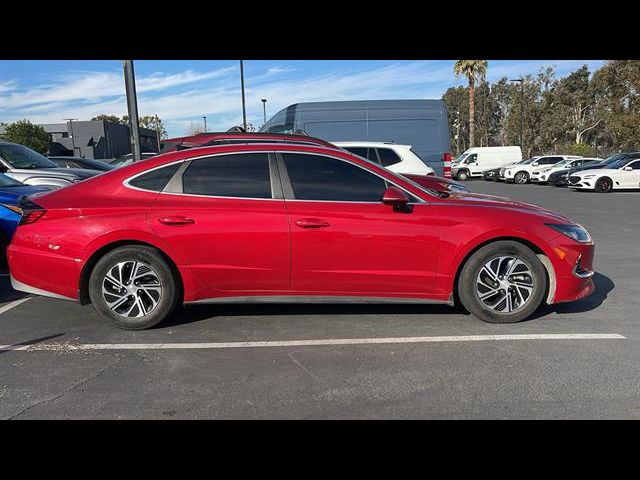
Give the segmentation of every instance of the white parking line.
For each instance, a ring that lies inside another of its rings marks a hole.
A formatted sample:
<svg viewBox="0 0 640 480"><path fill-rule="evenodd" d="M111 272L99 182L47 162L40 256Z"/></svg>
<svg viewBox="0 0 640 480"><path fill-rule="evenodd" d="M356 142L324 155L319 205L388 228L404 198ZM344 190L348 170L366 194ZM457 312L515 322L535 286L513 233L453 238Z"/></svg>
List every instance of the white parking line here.
<svg viewBox="0 0 640 480"><path fill-rule="evenodd" d="M33 297L26 297L14 301L7 304L2 307L0 307L0 315L23 303L32 298Z"/></svg>
<svg viewBox="0 0 640 480"><path fill-rule="evenodd" d="M155 350L190 349L260 348L267 347L329 346L334 345L398 344L485 341L545 340L597 340L626 339L621 334L595 334L583 333L581 334L528 334L494 335L440 336L407 337L373 338L320 339L312 340L260 341L206 343L125 343L103 344L68 344L62 343L19 345L0 345L0 351L37 351L54 350L58 351L87 350Z"/></svg>

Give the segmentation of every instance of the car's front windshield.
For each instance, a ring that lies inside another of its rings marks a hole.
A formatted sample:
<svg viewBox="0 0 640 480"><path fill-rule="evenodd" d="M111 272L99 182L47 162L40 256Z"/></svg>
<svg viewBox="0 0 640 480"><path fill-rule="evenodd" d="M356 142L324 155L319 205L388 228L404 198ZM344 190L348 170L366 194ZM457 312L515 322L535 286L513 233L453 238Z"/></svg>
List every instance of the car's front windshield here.
<svg viewBox="0 0 640 480"><path fill-rule="evenodd" d="M618 169L623 167L630 162L636 159L625 156L613 162L608 164L605 168L612 169Z"/></svg>
<svg viewBox="0 0 640 480"><path fill-rule="evenodd" d="M56 168L57 166L54 162L34 151L22 145L16 144L0 144L0 156L14 168L19 169L31 169L52 168Z"/></svg>
<svg viewBox="0 0 640 480"><path fill-rule="evenodd" d="M528 164L532 163L540 157L530 157L532 158L522 160L519 162L516 163L518 164Z"/></svg>
<svg viewBox="0 0 640 480"><path fill-rule="evenodd" d="M2 174L0 174L0 188L15 187L23 186L24 185L20 182L6 175Z"/></svg>

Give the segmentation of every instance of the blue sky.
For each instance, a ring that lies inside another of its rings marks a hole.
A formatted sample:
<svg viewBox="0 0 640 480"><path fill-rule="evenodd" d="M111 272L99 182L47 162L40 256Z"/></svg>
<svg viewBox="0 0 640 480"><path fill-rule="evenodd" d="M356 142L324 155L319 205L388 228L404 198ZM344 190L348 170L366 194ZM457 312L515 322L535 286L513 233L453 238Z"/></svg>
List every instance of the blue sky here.
<svg viewBox="0 0 640 480"><path fill-rule="evenodd" d="M308 101L371 99L438 98L451 86L464 84L464 78L457 79L453 73L454 60L400 61L289 61L247 60L245 64L245 82L248 122L258 126L262 124L262 98L267 98L267 117L292 103ZM102 113L120 116L127 114L121 61L45 61L0 61L0 121L8 123L25 117L35 123L58 123L67 118L85 120ZM202 122L202 116L207 116L208 131L225 130L242 122L239 71L239 61L135 60L135 71L140 115L158 115L163 120L171 137L186 134L193 122ZM512 78L522 75L538 73L542 67L553 66L560 77L587 63L593 72L605 62L590 60L489 60L488 79L494 81L504 76Z"/></svg>

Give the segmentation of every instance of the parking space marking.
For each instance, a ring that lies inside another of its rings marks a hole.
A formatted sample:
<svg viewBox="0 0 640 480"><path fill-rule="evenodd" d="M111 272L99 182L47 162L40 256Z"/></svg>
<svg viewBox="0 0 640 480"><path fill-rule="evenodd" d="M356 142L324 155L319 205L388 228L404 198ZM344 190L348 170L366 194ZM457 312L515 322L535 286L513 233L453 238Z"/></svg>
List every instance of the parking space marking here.
<svg viewBox="0 0 640 480"><path fill-rule="evenodd" d="M0 308L0 315L23 303L32 298L34 297L26 297L11 302L7 304Z"/></svg>
<svg viewBox="0 0 640 480"><path fill-rule="evenodd" d="M409 337L324 339L309 340L255 341L204 343L125 343L103 344L67 344L63 343L18 345L0 345L0 351L40 351L53 350L57 351L90 350L158 350L191 349L261 348L266 347L330 346L343 345L392 344L458 342L494 341L539 340L608 340L627 339L621 334L603 334L583 333L581 334L532 334L441 336Z"/></svg>

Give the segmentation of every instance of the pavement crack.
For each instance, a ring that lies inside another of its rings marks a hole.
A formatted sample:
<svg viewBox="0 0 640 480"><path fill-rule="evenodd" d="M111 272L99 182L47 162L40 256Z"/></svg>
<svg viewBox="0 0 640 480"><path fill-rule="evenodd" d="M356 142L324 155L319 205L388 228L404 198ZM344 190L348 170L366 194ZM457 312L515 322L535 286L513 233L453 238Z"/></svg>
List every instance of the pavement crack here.
<svg viewBox="0 0 640 480"><path fill-rule="evenodd" d="M124 357L120 355L117 355L117 360L99 371L99 372L83 380L55 396L35 403L25 408L19 412L11 416L6 418L6 420L11 420L15 419L38 406L51 403L61 398L74 391L78 388L96 379L102 375L108 370L122 362Z"/></svg>

